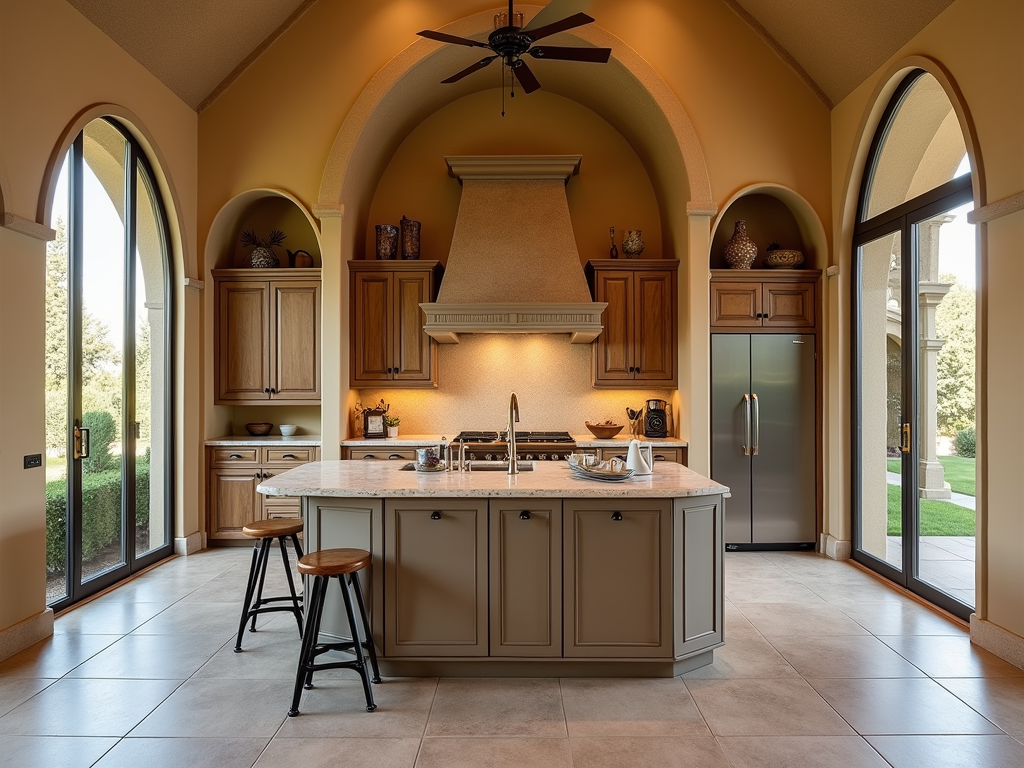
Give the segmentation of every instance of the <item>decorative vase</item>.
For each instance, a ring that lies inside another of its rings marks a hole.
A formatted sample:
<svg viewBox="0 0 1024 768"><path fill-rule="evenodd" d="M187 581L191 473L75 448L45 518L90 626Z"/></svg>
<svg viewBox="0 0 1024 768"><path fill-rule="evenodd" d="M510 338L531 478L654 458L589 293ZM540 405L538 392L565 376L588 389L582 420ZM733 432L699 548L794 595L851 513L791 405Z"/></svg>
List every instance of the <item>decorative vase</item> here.
<svg viewBox="0 0 1024 768"><path fill-rule="evenodd" d="M395 259L397 255L398 239L398 227L388 224L380 224L375 226L376 232L376 253L377 259L387 260L388 259Z"/></svg>
<svg viewBox="0 0 1024 768"><path fill-rule="evenodd" d="M745 220L738 220L735 224L734 233L723 249L725 258L731 269L750 269L757 255L757 245L747 236L746 224Z"/></svg>
<svg viewBox="0 0 1024 768"><path fill-rule="evenodd" d="M609 231L611 244L609 254L609 258L613 259L617 259L619 255L618 249L615 243L615 227L610 227Z"/></svg>
<svg viewBox="0 0 1024 768"><path fill-rule="evenodd" d="M251 264L253 268L275 268L279 266L279 259L270 247L264 246L258 246L253 249L251 253Z"/></svg>
<svg viewBox="0 0 1024 768"><path fill-rule="evenodd" d="M399 426L387 426L387 436L390 438L397 438L399 434Z"/></svg>
<svg viewBox="0 0 1024 768"><path fill-rule="evenodd" d="M635 230L627 230L622 242L622 251L626 254L626 258L638 258L644 250L645 244L641 237L642 230L637 229Z"/></svg>
<svg viewBox="0 0 1024 768"><path fill-rule="evenodd" d="M402 252L402 258L408 260L420 258L420 237L421 223L418 221L411 220L403 215L400 221L401 230Z"/></svg>

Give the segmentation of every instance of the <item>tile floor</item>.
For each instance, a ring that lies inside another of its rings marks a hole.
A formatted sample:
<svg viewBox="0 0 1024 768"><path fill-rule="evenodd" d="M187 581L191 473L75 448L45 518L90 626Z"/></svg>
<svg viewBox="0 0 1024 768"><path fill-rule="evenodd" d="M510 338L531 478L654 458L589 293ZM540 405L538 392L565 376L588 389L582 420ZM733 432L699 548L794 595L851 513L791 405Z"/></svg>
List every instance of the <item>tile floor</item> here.
<svg viewBox="0 0 1024 768"><path fill-rule="evenodd" d="M378 768L542 767L549 768L775 766L1024 766L1024 671L970 644L964 627L927 609L848 562L834 562L809 553L731 553L726 556L726 643L712 665L673 679L387 679L375 689L379 710L365 713L360 685L349 671L318 674L318 688L304 693L300 717L286 717L299 643L293 617L283 614L266 619L257 634L246 633L242 655L231 652L249 560L249 549L219 549L173 560L56 619L54 636L0 664L0 761L4 766L174 768L366 765Z"/></svg>

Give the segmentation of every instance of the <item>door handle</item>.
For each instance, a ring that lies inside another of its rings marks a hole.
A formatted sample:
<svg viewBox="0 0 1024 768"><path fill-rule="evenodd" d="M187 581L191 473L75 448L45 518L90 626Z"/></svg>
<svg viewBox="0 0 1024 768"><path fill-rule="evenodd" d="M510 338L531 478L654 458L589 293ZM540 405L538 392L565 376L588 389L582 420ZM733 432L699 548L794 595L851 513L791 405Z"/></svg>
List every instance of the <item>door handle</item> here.
<svg viewBox="0 0 1024 768"><path fill-rule="evenodd" d="M751 430L751 408L750 395L746 392L743 396L744 414L743 455L750 456Z"/></svg>
<svg viewBox="0 0 1024 768"><path fill-rule="evenodd" d="M74 458L77 460L89 458L90 452L90 429L81 427L76 419L74 430L74 446L73 444Z"/></svg>
<svg viewBox="0 0 1024 768"><path fill-rule="evenodd" d="M901 453L908 454L910 453L911 445L911 427L910 423L903 423L901 426L901 438L900 449Z"/></svg>
<svg viewBox="0 0 1024 768"><path fill-rule="evenodd" d="M753 409L752 444L752 455L758 455L759 449L759 402L756 393L751 395Z"/></svg>

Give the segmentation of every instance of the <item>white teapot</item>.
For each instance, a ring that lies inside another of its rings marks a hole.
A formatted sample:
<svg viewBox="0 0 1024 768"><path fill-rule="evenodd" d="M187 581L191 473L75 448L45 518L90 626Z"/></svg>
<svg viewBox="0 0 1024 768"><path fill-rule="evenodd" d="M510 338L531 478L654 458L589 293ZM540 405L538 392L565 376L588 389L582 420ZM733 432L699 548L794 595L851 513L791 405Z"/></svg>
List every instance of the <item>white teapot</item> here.
<svg viewBox="0 0 1024 768"><path fill-rule="evenodd" d="M626 461L626 467L633 470L635 475L648 475L652 473L654 463L651 445L642 446L639 440L633 439L629 443Z"/></svg>

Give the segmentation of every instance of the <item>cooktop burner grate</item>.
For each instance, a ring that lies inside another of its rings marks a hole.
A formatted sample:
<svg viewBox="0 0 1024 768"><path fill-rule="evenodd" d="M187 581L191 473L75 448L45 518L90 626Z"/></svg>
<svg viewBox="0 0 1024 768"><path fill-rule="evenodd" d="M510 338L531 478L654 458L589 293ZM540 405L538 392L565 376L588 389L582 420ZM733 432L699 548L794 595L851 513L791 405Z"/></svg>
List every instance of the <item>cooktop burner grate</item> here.
<svg viewBox="0 0 1024 768"><path fill-rule="evenodd" d="M515 435L517 442L552 443L574 443L573 437L567 432L535 431L516 431ZM480 443L499 442L505 442L503 435L495 431L462 431L454 438L454 442Z"/></svg>

